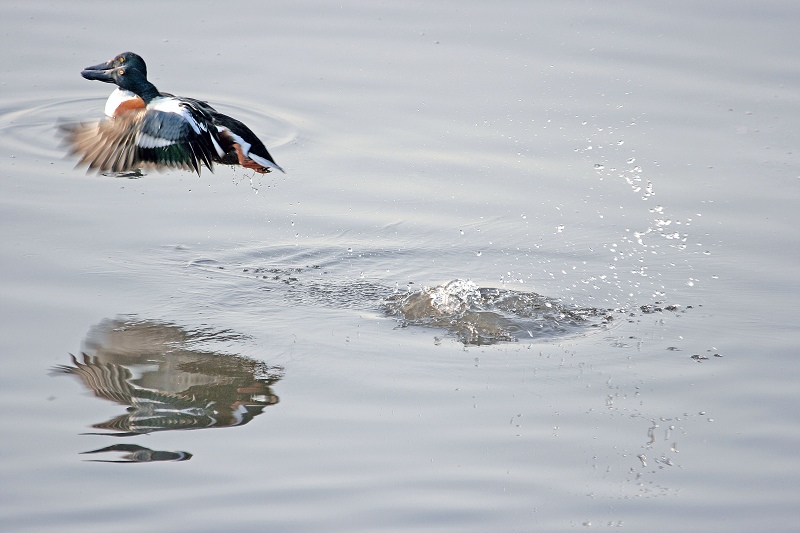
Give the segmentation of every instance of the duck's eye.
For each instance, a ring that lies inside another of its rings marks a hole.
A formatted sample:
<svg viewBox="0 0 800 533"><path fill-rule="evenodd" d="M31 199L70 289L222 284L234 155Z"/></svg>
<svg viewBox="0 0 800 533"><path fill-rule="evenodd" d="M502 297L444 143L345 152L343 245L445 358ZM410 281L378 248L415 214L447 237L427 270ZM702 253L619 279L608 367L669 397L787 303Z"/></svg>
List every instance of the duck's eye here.
<svg viewBox="0 0 800 533"><path fill-rule="evenodd" d="M124 63L125 62L125 58L121 56L118 58L120 63Z"/></svg>
<svg viewBox="0 0 800 533"><path fill-rule="evenodd" d="M119 75L121 76L125 74L125 70L124 69L120 69L118 72Z"/></svg>

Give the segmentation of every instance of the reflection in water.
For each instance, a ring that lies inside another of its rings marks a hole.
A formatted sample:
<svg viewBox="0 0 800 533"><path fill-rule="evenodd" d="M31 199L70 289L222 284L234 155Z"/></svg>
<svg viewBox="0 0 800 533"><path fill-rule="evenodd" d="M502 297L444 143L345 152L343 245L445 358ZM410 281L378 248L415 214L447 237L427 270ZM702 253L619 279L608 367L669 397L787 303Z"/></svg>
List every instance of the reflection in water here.
<svg viewBox="0 0 800 533"><path fill-rule="evenodd" d="M141 169L135 169L130 171L118 172L103 172L99 174L108 177L122 178L129 179L137 179L147 176Z"/></svg>
<svg viewBox="0 0 800 533"><path fill-rule="evenodd" d="M188 331L174 324L135 320L106 320L91 330L85 342L82 358L72 357L72 365L57 366L56 371L77 376L96 396L128 407L126 413L104 422L93 424L94 428L106 430L103 435L130 436L168 430L182 430L245 425L266 408L279 402L271 386L282 378L283 369L241 356L221 353L200 348L214 343L242 340L241 336L228 331L216 332L206 330ZM150 452L151 460L164 452ZM139 455L142 450L125 450Z"/></svg>
<svg viewBox="0 0 800 533"><path fill-rule="evenodd" d="M92 459L87 461L94 462L127 463L161 462L168 461L185 461L191 459L192 454L180 451L159 451L132 444L116 444L110 446L95 450L84 452L82 454L90 454L110 452L119 452L123 453L120 459L114 460L110 460Z"/></svg>

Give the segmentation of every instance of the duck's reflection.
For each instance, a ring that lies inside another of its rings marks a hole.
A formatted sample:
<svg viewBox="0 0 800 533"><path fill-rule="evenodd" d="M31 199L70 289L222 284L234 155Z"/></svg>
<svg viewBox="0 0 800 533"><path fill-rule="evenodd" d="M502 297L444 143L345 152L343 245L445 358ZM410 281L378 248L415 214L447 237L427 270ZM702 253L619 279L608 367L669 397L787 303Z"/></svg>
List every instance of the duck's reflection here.
<svg viewBox="0 0 800 533"><path fill-rule="evenodd" d="M175 461L185 461L191 459L192 454L180 451L162 451L154 450L134 444L117 444L92 451L83 452L83 454L91 454L111 452L119 452L123 454L119 459L90 459L89 462L128 463L141 463L152 462Z"/></svg>
<svg viewBox="0 0 800 533"><path fill-rule="evenodd" d="M57 367L55 371L77 376L96 396L128 407L127 412L110 420L91 426L104 431L103 435L130 436L169 430L182 430L245 425L266 408L279 402L271 387L283 376L283 369L245 357L218 352L204 347L221 343L230 344L245 338L229 331L188 330L174 324L133 319L125 320L105 320L89 332L81 358L72 356L72 364ZM109 447L94 452L123 451L137 457L165 457L158 454L186 454L186 452L156 452L142 448L126 450Z"/></svg>

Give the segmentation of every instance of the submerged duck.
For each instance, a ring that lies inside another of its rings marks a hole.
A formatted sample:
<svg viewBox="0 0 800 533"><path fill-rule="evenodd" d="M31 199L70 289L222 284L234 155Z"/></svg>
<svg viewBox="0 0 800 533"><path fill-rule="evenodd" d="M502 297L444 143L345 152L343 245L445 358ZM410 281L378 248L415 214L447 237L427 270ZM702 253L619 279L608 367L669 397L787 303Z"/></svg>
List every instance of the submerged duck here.
<svg viewBox="0 0 800 533"><path fill-rule="evenodd" d="M125 172L137 168L143 164L158 167L178 167L200 172L201 165L213 170L211 162L243 166L261 173L268 173L272 167L283 172L256 135L243 123L217 111L206 102L161 92L147 79L147 68L143 58L131 52L125 52L106 62L86 68L82 73L84 78L117 84L117 88L106 101L105 112L109 119L103 122L64 127L73 152L82 155L80 163L101 171Z"/></svg>

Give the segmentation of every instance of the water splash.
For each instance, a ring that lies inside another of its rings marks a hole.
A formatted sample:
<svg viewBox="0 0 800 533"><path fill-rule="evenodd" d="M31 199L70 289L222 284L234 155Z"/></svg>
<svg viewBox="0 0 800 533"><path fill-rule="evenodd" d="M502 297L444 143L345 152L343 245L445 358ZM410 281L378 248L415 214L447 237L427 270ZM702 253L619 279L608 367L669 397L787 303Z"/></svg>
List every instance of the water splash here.
<svg viewBox="0 0 800 533"><path fill-rule="evenodd" d="M488 344L546 337L560 336L584 332L588 328L604 327L613 320L612 311L605 309L568 307L553 299L535 293L493 288L481 288L469 280L456 279L442 285L387 297L384 302L384 310L388 315L400 318L403 326L413 325L445 328L466 344Z"/></svg>

